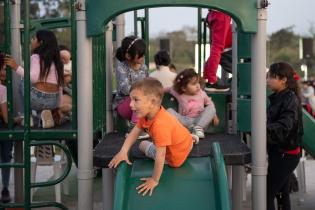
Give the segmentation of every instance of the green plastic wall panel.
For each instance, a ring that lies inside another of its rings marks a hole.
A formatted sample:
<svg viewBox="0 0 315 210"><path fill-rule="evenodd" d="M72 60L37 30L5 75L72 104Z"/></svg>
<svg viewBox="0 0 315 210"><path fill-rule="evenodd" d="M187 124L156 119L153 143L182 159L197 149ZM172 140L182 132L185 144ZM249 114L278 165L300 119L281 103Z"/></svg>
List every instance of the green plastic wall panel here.
<svg viewBox="0 0 315 210"><path fill-rule="evenodd" d="M106 97L105 86L106 85L105 74L105 39L104 35L99 35L101 36L94 37L92 41L93 66L93 127L94 131L99 130L97 131L102 131L105 127L106 118L105 113L105 101Z"/></svg>
<svg viewBox="0 0 315 210"><path fill-rule="evenodd" d="M239 27L243 32L250 33L255 33L257 30L257 5L256 7L257 1L255 0L239 0L235 1L227 0L197 0L193 1L189 0L139 0L135 1L125 0L101 0L87 0L87 6L86 4L87 14L87 28L89 36L94 36L99 34L104 31L104 25L116 16L122 13L138 9L160 7L177 7L181 6L190 7L213 8L224 11L231 15L236 22Z"/></svg>
<svg viewBox="0 0 315 210"><path fill-rule="evenodd" d="M177 111L178 107L178 103L175 97L173 96L169 93L165 93L162 101L162 105L165 109L172 108Z"/></svg>
<svg viewBox="0 0 315 210"><path fill-rule="evenodd" d="M239 59L244 58L250 58L251 56L251 36L253 35L246 33L238 32L237 36L238 40L237 44L238 48L237 47L238 53L238 57Z"/></svg>
<svg viewBox="0 0 315 210"><path fill-rule="evenodd" d="M237 110L238 114L237 115L238 130L242 132L247 132L251 131L251 100L249 99L238 99L238 105Z"/></svg>
<svg viewBox="0 0 315 210"><path fill-rule="evenodd" d="M237 65L238 71L238 95L251 95L251 63L240 63Z"/></svg>
<svg viewBox="0 0 315 210"><path fill-rule="evenodd" d="M216 127L214 127L212 123L210 125L206 131L208 133L223 133L226 131L227 123L227 99L228 95L223 93L211 93L213 94L209 94L209 95L214 103L215 105L217 114L220 120L220 122L218 126Z"/></svg>
<svg viewBox="0 0 315 210"><path fill-rule="evenodd" d="M308 113L304 110L303 111L303 119L304 133L302 141L302 145L308 153L310 153L314 158L315 156L315 140L314 136L315 124L315 119Z"/></svg>

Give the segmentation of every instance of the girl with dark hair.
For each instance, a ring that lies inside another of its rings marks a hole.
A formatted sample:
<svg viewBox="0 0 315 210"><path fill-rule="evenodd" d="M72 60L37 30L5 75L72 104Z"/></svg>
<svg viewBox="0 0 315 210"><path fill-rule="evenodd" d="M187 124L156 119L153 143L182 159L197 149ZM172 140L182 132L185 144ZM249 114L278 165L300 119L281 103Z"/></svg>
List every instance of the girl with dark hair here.
<svg viewBox="0 0 315 210"><path fill-rule="evenodd" d="M167 110L176 117L183 125L189 129L192 129L192 133L196 135L200 138L205 138L204 130L208 127L211 121L213 120L214 125L218 125L219 121L216 112L215 106L213 102L201 88L199 75L195 71L194 69L185 69L177 75L174 81L174 86L169 91L178 101L178 112L171 108Z"/></svg>
<svg viewBox="0 0 315 210"><path fill-rule="evenodd" d="M267 144L268 160L267 191L267 210L275 210L274 200L277 196L278 209L290 210L289 183L289 177L299 163L301 148L301 140L303 133L302 113L299 84L298 83L299 77L290 64L283 62L271 64L267 79L267 86L274 92L269 97L269 104L267 112Z"/></svg>
<svg viewBox="0 0 315 210"><path fill-rule="evenodd" d="M137 118L135 114L130 107L130 102L129 91L131 86L134 82L142 79L148 77L148 71L147 67L144 63L144 56L146 48L146 45L142 39L135 36L127 36L122 41L121 47L118 48L116 54L116 75L117 89L117 93L114 100L114 109L117 109L118 114L125 119L131 120L131 123L134 124L137 122Z"/></svg>
<svg viewBox="0 0 315 210"><path fill-rule="evenodd" d="M43 128L49 128L54 126L54 122L52 116L51 110L58 108L59 103L59 99L61 96L62 87L64 83L63 70L63 63L61 62L59 50L56 37L55 37L54 33L48 30L40 30L36 32L36 34L31 41L31 48L33 53L30 59L30 77L32 85L31 90L31 109L37 111L41 111L41 119ZM18 66L15 60L10 57L5 57L5 64L11 67L11 69L15 70L18 75L24 76L24 69L22 66Z"/></svg>

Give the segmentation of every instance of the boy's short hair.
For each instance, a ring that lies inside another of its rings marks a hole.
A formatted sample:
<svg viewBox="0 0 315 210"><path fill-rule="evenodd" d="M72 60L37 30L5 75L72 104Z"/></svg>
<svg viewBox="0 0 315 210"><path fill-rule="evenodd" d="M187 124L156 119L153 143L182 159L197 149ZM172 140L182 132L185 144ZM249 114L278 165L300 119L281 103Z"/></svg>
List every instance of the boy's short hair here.
<svg viewBox="0 0 315 210"><path fill-rule="evenodd" d="M158 100L159 98L159 104L160 102L161 104L164 93L164 90L162 85L161 82L156 79L151 77L148 77L141 80L139 80L132 84L131 89L130 87L130 92L134 90L140 90L142 91L144 95L148 96L149 95L155 96Z"/></svg>

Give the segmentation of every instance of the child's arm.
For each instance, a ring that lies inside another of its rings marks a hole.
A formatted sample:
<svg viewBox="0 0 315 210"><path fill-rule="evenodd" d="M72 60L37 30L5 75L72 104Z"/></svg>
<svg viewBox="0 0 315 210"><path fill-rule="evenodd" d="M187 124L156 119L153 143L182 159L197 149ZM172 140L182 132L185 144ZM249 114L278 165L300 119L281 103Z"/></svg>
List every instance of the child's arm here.
<svg viewBox="0 0 315 210"><path fill-rule="evenodd" d="M3 102L5 103L0 104L0 118L1 116L3 120L7 125L8 121L8 115L7 102Z"/></svg>
<svg viewBox="0 0 315 210"><path fill-rule="evenodd" d="M219 119L216 113L215 116L213 118L213 124L214 126L218 126L219 124Z"/></svg>
<svg viewBox="0 0 315 210"><path fill-rule="evenodd" d="M152 177L146 178L141 178L142 181L146 181L145 182L137 187L138 193L142 193L143 197L144 196L149 192L150 197L151 196L155 187L159 184L159 182L161 175L163 171L165 159L166 149L166 147L157 147L156 150L156 154L154 167Z"/></svg>
<svg viewBox="0 0 315 210"><path fill-rule="evenodd" d="M131 163L128 157L128 152L133 144L135 143L138 137L142 130L136 126L135 126L128 135L121 149L113 158L108 165L109 168L116 168L119 164L122 161L126 161L127 164L131 165Z"/></svg>

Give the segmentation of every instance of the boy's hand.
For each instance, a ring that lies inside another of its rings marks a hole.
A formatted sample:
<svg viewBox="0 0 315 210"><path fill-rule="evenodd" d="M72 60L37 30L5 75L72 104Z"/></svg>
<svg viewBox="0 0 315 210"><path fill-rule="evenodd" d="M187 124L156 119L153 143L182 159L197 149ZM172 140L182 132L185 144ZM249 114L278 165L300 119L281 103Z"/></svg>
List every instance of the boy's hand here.
<svg viewBox="0 0 315 210"><path fill-rule="evenodd" d="M145 182L137 187L136 190L138 190L138 194L141 194L142 192L142 196L145 196L149 191L149 196L151 196L153 192L153 190L159 183L151 177L147 178L142 178L139 180L145 181Z"/></svg>
<svg viewBox="0 0 315 210"><path fill-rule="evenodd" d="M116 168L119 164L121 161L125 161L126 163L130 165L132 164L129 159L128 157L128 153L126 152L121 151L117 153L113 158L108 165L109 168Z"/></svg>

